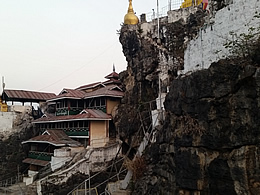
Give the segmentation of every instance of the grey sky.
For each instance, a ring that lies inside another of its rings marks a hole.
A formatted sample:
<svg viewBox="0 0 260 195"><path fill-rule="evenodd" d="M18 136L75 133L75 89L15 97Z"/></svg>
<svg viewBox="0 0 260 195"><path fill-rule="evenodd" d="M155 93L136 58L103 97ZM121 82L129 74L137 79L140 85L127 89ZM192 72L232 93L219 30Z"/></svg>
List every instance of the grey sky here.
<svg viewBox="0 0 260 195"><path fill-rule="evenodd" d="M92 82L99 81L103 81L105 76L111 72L113 63L115 64L117 73L126 69L126 62L116 32L119 29L128 8L128 0L94 1L84 0L0 0L0 75L5 77L6 88L11 89L20 89L44 91L58 93L64 88L74 88ZM152 8L156 9L156 0L133 0L133 4L134 10L138 16L142 13L152 12ZM161 8L167 6L169 0L159 0ZM2 92L2 85L0 89Z"/></svg>

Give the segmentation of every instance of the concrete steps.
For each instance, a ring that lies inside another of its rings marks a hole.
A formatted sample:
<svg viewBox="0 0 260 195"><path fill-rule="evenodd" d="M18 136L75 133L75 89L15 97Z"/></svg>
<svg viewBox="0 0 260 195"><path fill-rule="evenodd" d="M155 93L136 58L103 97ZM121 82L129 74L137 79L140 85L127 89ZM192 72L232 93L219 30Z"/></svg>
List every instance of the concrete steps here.
<svg viewBox="0 0 260 195"><path fill-rule="evenodd" d="M116 181L118 182L114 182L108 183L107 188L107 189L110 193L112 195L130 195L130 190L126 189L127 190L120 189L122 181Z"/></svg>
<svg viewBox="0 0 260 195"><path fill-rule="evenodd" d="M6 187L0 187L0 194L13 195L23 195L27 193L27 189L25 183L21 182L19 183L17 183L13 185Z"/></svg>

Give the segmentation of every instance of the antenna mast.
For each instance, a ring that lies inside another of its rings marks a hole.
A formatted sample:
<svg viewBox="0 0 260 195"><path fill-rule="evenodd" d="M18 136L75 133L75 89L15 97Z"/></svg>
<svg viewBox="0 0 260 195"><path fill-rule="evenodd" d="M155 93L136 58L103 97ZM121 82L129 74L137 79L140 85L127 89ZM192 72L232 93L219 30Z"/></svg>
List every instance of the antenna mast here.
<svg viewBox="0 0 260 195"><path fill-rule="evenodd" d="M3 92L5 87L4 77L3 75L2 78L2 84Z"/></svg>

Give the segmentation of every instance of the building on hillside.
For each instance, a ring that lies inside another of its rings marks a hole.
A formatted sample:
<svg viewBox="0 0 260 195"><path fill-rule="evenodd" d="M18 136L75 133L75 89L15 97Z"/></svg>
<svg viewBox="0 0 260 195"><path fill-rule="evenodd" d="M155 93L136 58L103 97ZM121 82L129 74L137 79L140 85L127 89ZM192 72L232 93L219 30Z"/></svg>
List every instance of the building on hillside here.
<svg viewBox="0 0 260 195"><path fill-rule="evenodd" d="M4 89L3 93L2 94L3 101L9 105L18 105L16 104L23 105L31 105L31 107L33 103L37 103L39 104L43 102L46 102L46 100L52 98L56 96L54 93L38 92L34 91L18 90Z"/></svg>
<svg viewBox="0 0 260 195"><path fill-rule="evenodd" d="M39 92L33 91L22 90L18 90L4 89L3 93L2 94L2 101L6 103L4 104L8 107L6 111L10 111L19 110L22 112L29 107L30 107L31 112L35 119L40 117L42 113L41 114L41 109L38 108L42 107L45 104L47 100L56 96L54 93Z"/></svg>
<svg viewBox="0 0 260 195"><path fill-rule="evenodd" d="M63 89L57 96L49 98L47 101L48 107L47 112L40 118L32 122L36 125L36 128L43 134L27 141L24 141L23 144L30 144L31 151L29 153L29 157L22 162L30 164L30 171L38 171L38 169L52 163L57 162L57 153L55 156L55 151L61 150L71 144L79 143L82 145L75 144L78 148L82 146L86 147L99 148L105 147L116 142L116 132L111 115L114 108L120 103L124 93L121 87L121 83L119 79L119 75L113 70L113 72L104 78L108 79L104 82L99 82L81 86L75 89ZM57 130L60 136L63 131L63 137L67 136L66 141L66 145L56 145L50 141ZM46 157L41 154L45 154L45 149L49 151L47 157ZM63 162L69 159L67 155L66 158Z"/></svg>
<svg viewBox="0 0 260 195"><path fill-rule="evenodd" d="M34 121L33 123L43 132L48 129L62 129L67 135L86 146L90 145L98 147L103 146L109 141L109 138L115 138L115 129L111 117L112 110L119 104L124 94L121 88L121 83L119 79L119 75L114 71L105 77L107 80L104 82L100 82L81 86L75 89L63 89L60 94L47 100L48 105L53 109L48 109L50 113L45 113L41 118Z"/></svg>
<svg viewBox="0 0 260 195"><path fill-rule="evenodd" d="M77 148L81 146L83 146L78 142L74 140L73 140L64 133L64 131L60 130L46 130L43 134L32 138L26 141L22 142L22 144L29 143L30 145L30 150L28 156L29 157L22 161L25 163L31 164L29 170L33 171L37 171L48 164L51 160L51 157L54 156L54 151L63 147L67 147L67 151L71 152L72 148Z"/></svg>
<svg viewBox="0 0 260 195"><path fill-rule="evenodd" d="M46 100L56 96L54 93L48 93L31 91L19 90L4 89L1 95L0 100L0 137L4 140L9 138L10 136L23 130L23 128L31 127L31 121L34 119L40 118L42 115L46 104ZM23 124L20 123L23 121Z"/></svg>

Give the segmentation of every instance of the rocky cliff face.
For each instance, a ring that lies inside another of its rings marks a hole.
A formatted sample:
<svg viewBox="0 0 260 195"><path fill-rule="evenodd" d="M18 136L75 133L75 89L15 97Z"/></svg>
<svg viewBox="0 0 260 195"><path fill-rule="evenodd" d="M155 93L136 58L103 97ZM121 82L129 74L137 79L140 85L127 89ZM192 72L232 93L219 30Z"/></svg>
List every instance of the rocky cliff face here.
<svg viewBox="0 0 260 195"><path fill-rule="evenodd" d="M182 19L170 24L164 21L161 22L160 35L160 39L149 32L146 36L143 36L143 29L139 26L124 25L121 30L120 35L120 41L122 44L124 54L128 63L127 71L120 73L120 78L124 85L125 95L114 118L115 123L120 133L121 139L129 144L132 144L132 135L137 132L141 124L140 118L145 118L149 117L148 111L156 109L156 105L155 100L158 96L158 73L167 75L167 78L161 79L162 83L162 91L166 92L168 84L177 76L177 71L183 69L184 50L186 47L186 42L196 36L198 30L203 24L204 19L203 18L204 14L201 10L197 10L196 14L191 14L186 21ZM143 121L145 129L148 129L151 123L151 120ZM163 60L163 69L158 69ZM116 114L119 113L128 113L123 115ZM185 27L188 31L184 31Z"/></svg>
<svg viewBox="0 0 260 195"><path fill-rule="evenodd" d="M174 80L171 86L170 91L166 98L165 105L167 112L166 119L162 130L158 133L156 143L152 144L148 149L145 157L148 163L148 171L143 179L138 181L135 189L137 194L148 194L152 192L155 194L227 194L260 194L260 173L259 168L260 164L259 153L260 129L259 113L260 101L260 68L249 65L243 66L226 61L221 61L212 65L208 70L198 71L186 77Z"/></svg>
<svg viewBox="0 0 260 195"><path fill-rule="evenodd" d="M3 132L6 134L0 137L0 146L1 150L0 155L0 181L12 178L17 176L19 170L22 175L29 166L21 162L24 160L27 154L26 154L29 150L28 146L23 146L21 143L22 141L27 140L33 136L37 135L38 132L34 130L33 126L31 122L33 118L30 110L27 110L23 112L18 111L14 111L16 117L13 123L13 128L8 132Z"/></svg>
<svg viewBox="0 0 260 195"><path fill-rule="evenodd" d="M142 119L150 108L145 106L145 102L153 101L158 95L158 67L164 57L166 61L168 77L162 86L171 86L164 105L165 109L165 119L161 128L157 133L156 142L149 145L145 152L144 157L147 166L142 177L136 180L133 188L134 194L217 194L221 195L232 194L260 194L260 173L259 169L260 163L259 155L260 127L260 70L259 66L238 60L222 60L211 65L209 69L198 71L186 76L178 77L176 72L183 67L183 53L186 41L197 35L196 31L203 23L203 14L199 10L195 15L191 14L185 22L181 20L171 24L163 24L163 36L160 43L149 35L143 37L141 29L136 26L122 26L120 40L122 44L124 53L128 62L128 69L120 75L125 86L126 92L123 102L118 109L118 113L124 113L124 115L116 115L115 120L122 140L130 144L140 125L142 124L140 118L136 117L138 110L141 110ZM187 25L180 31L178 26ZM151 109L155 109L154 103ZM148 122L143 126L149 126Z"/></svg>

